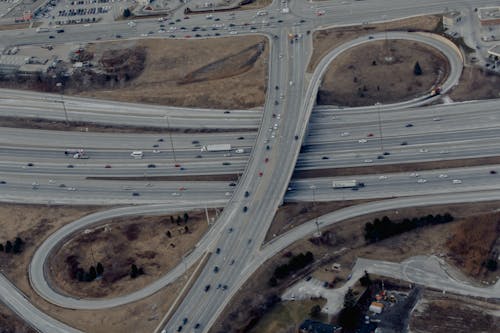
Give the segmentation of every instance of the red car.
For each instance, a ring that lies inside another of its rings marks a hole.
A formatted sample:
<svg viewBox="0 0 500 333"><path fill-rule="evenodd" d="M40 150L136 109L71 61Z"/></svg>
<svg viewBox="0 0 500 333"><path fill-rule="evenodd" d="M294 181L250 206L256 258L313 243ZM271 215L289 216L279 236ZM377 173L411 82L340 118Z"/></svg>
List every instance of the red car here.
<svg viewBox="0 0 500 333"><path fill-rule="evenodd" d="M263 172L259 172L259 176L262 177L263 176Z"/></svg>
<svg viewBox="0 0 500 333"><path fill-rule="evenodd" d="M265 159L265 163L267 163L269 160L270 159L266 157Z"/></svg>
<svg viewBox="0 0 500 333"><path fill-rule="evenodd" d="M175 163L175 167L180 167L180 164L177 163L176 165Z"/></svg>
<svg viewBox="0 0 500 333"><path fill-rule="evenodd" d="M373 133L368 133L367 136L369 137L373 137Z"/></svg>

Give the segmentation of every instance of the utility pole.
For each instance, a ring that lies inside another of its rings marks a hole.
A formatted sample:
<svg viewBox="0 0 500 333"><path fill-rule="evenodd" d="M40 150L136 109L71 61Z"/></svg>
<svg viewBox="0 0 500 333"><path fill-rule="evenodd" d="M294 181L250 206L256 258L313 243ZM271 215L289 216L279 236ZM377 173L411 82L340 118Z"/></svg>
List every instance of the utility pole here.
<svg viewBox="0 0 500 333"><path fill-rule="evenodd" d="M177 163L176 158L174 146L172 136L172 132L171 134L169 120L168 116L165 116L165 119L167 124L167 128L171 145L172 152L174 161L174 163Z"/></svg>

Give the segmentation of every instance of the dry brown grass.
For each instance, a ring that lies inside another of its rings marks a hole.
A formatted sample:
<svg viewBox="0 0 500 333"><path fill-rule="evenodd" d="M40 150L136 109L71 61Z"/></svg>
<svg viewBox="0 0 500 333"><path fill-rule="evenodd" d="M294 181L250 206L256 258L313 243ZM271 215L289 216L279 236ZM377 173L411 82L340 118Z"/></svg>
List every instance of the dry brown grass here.
<svg viewBox="0 0 500 333"><path fill-rule="evenodd" d="M496 308L484 302L471 302L470 298L465 298L439 294L432 292L426 291L424 295L424 299L418 304L412 312L409 324L411 332L420 333L430 333L453 332L462 333L477 332L492 333L497 332L500 325L500 317L497 315L492 315L492 311L498 312L498 307Z"/></svg>
<svg viewBox="0 0 500 333"><path fill-rule="evenodd" d="M458 267L467 274L476 277L482 276L487 273L486 268L481 265L488 258L492 248L500 235L500 213L488 214L473 216L454 225L451 231L451 236L446 244L451 261Z"/></svg>
<svg viewBox="0 0 500 333"><path fill-rule="evenodd" d="M169 216L138 216L125 219L117 218L105 221L98 227L92 228L90 232L79 234L67 242L54 253L49 264L52 280L55 286L68 294L83 297L112 297L126 294L134 291L156 280L166 272L180 263L183 255L193 248L194 244L203 236L208 228L204 211L189 212L189 218L188 223L172 224ZM71 276L71 265L66 261L72 257L78 262L78 266L88 272L89 267L100 262L104 268L103 278L90 282L79 282L76 278ZM132 263L144 269L145 274L131 280L129 275ZM171 238L167 236L166 232L170 230ZM216 214L210 212L211 218ZM172 214L175 220L178 215ZM188 231L184 230L187 225ZM178 214L182 217L182 212Z"/></svg>
<svg viewBox="0 0 500 333"><path fill-rule="evenodd" d="M458 101L487 99L500 98L500 75L477 67L469 67L465 67L458 85L453 90L449 95L453 100Z"/></svg>
<svg viewBox="0 0 500 333"><path fill-rule="evenodd" d="M433 86L438 85L446 79L449 69L449 65L444 55L435 49L424 44L405 40L389 40L387 41L376 41L358 46L348 50L335 59L326 72L320 89L318 93L318 104L331 105L357 106L372 105L378 102L385 104L418 97L431 90ZM413 74L414 66L417 61L420 65L424 74L417 76ZM391 57L391 61L386 61L386 57Z"/></svg>
<svg viewBox="0 0 500 333"><path fill-rule="evenodd" d="M27 324L19 317L7 307L0 303L0 332L5 333L35 333L37 332Z"/></svg>
<svg viewBox="0 0 500 333"><path fill-rule="evenodd" d="M193 273L194 267L178 280L151 296L133 303L109 309L92 311L88 310L75 310L61 308L50 304L33 291L28 280L27 271L29 262L36 247L53 231L70 222L91 212L106 208L100 207L75 207L31 205L5 204L0 207L0 227L2 231L0 241L4 242L8 239L12 239L17 235L21 235L27 242L25 249L20 255L7 257L4 253L0 253L0 262L5 274L30 300L38 308L59 320L86 332L99 333L146 332L152 332L160 322L161 318L168 310L189 276Z"/></svg>
<svg viewBox="0 0 500 333"><path fill-rule="evenodd" d="M355 26L327 29L314 32L313 37L313 53L308 68L308 72L312 72L319 62L326 54L340 45L348 41L364 35L368 35L372 33L395 30L404 30L434 31L440 28L441 22L441 15L429 15L416 17L400 20L379 24L372 24L360 26Z"/></svg>
<svg viewBox="0 0 500 333"><path fill-rule="evenodd" d="M250 108L263 105L265 98L267 71L268 46L267 39L260 36L250 36L246 37L208 39L204 40L176 40L152 39L111 43L98 43L90 45L89 51L95 54L95 59L100 59L103 52L110 49L142 47L146 49L146 59L145 68L137 78L119 85L113 89L88 90L77 94L84 96L109 99L130 102L138 102L191 107L234 108ZM189 83L186 79L203 69L212 69L204 76L198 76L201 80ZM262 53L242 52L248 49L257 49L262 47ZM231 67L233 63L245 64L245 66Z"/></svg>

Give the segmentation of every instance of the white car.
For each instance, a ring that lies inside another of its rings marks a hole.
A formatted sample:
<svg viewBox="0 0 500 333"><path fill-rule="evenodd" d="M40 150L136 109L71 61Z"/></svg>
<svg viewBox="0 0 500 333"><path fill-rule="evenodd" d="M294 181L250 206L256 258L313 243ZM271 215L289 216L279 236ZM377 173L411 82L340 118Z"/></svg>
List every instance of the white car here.
<svg viewBox="0 0 500 333"><path fill-rule="evenodd" d="M441 174L440 173L439 178L446 178L449 176L446 174Z"/></svg>
<svg viewBox="0 0 500 333"><path fill-rule="evenodd" d="M365 159L364 162L367 163L371 163L374 161L371 159Z"/></svg>
<svg viewBox="0 0 500 333"><path fill-rule="evenodd" d="M76 188L74 187L68 187L67 190L70 191L76 191Z"/></svg>
<svg viewBox="0 0 500 333"><path fill-rule="evenodd" d="M240 154L245 152L243 148L239 148L235 150L235 154L236 153Z"/></svg>
<svg viewBox="0 0 500 333"><path fill-rule="evenodd" d="M231 30L230 35L235 35L239 32L235 31L232 31Z"/></svg>
<svg viewBox="0 0 500 333"><path fill-rule="evenodd" d="M424 148L421 148L420 151L421 153L425 153L428 152L428 149Z"/></svg>
<svg viewBox="0 0 500 333"><path fill-rule="evenodd" d="M365 143L368 141L365 139L362 139L358 140L358 143Z"/></svg>
<svg viewBox="0 0 500 333"><path fill-rule="evenodd" d="M462 182L463 181L459 179L455 179L451 182L454 184L461 184Z"/></svg>
<svg viewBox="0 0 500 333"><path fill-rule="evenodd" d="M348 132L342 132L341 135L341 137L349 136L351 134Z"/></svg>
<svg viewBox="0 0 500 333"><path fill-rule="evenodd" d="M225 196L230 196L231 194L231 192L227 192L226 191Z"/></svg>
<svg viewBox="0 0 500 333"><path fill-rule="evenodd" d="M419 174L414 172L415 173L411 173L410 176L413 177L419 177L420 175Z"/></svg>
<svg viewBox="0 0 500 333"><path fill-rule="evenodd" d="M422 179L418 179L417 182L418 183L425 183L428 181L426 179L420 178Z"/></svg>
<svg viewBox="0 0 500 333"><path fill-rule="evenodd" d="M152 152L156 154L159 153L161 153L161 151L157 149L154 149Z"/></svg>
<svg viewBox="0 0 500 333"><path fill-rule="evenodd" d="M173 191L172 196L180 196L180 194L176 192L174 192Z"/></svg>
<svg viewBox="0 0 500 333"><path fill-rule="evenodd" d="M381 175L380 177L379 175L379 180L383 180L387 179L387 176Z"/></svg>

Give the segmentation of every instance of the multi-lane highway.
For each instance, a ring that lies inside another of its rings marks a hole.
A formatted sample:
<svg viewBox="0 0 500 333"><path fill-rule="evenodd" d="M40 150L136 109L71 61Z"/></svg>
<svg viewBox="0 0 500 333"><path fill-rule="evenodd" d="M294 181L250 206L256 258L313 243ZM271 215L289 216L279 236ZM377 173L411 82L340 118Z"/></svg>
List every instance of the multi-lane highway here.
<svg viewBox="0 0 500 333"><path fill-rule="evenodd" d="M498 111L493 101L429 107L415 107L430 101L426 96L398 104L349 109L313 108L322 76L329 62L346 49L372 40L366 36L350 41L326 55L312 75L304 73L312 50L312 36L305 32L324 26L380 21L427 13L441 12L446 7L470 11L486 1L424 1L378 1L331 1L314 4L291 1L291 14L281 14L282 4L275 0L268 8L269 18L258 18L255 11L240 11L234 20L228 13L220 14L221 20L236 23L231 29L221 29L220 35L253 33L252 28L271 37L268 86L264 110L205 110L136 105L69 97L64 97L70 120L141 126L188 128L258 129L257 135L253 132L174 135L171 145L169 135L61 132L30 130L14 131L2 128L0 132L1 158L2 200L23 201L20 197L27 193L25 200L42 202L63 196L74 199L65 202L81 202L92 198L107 197L109 202L162 202L161 206L124 208L91 215L57 230L38 250L30 267L30 279L35 289L50 302L70 308L105 308L145 297L178 277L182 269L178 267L161 279L137 292L107 301L76 300L53 291L45 279L43 268L46 257L54 246L69 234L109 216L165 212L176 208L227 204L216 224L185 260L190 265L207 252L211 253L204 268L183 300L161 328L168 332L194 330L206 333L239 288L264 261L288 245L312 232L313 224L306 224L277 239L261 250L261 245L276 210L283 200L311 200L313 184L317 200L347 199L410 196L409 198L388 200L340 211L319 219L323 226L371 211L429 203L479 201L497 198L498 193L485 191L499 183L491 167L463 168L451 170L432 170L416 174L400 173L357 176L366 186L358 190L333 190L329 184L337 178L289 181L295 168L300 169L398 163L496 155L495 133L498 127ZM64 120L64 113L60 96L0 90L0 115ZM84 28L70 27L52 42L83 41L121 37L139 37L158 26L154 20L141 20L133 30L124 22L91 25ZM462 60L456 48L438 37L422 34L392 32L373 36L373 40L388 38L407 39L427 43L439 49L450 60L451 72L443 88L444 93L458 82L462 67ZM229 182L194 182L102 181L86 180L86 176L133 176L218 174L242 173L236 186L229 186ZM2 32L1 46L46 43L40 35L31 30ZM245 149L245 153L200 153L200 145L223 142ZM175 32L175 38L187 37L191 27L207 23L203 15L192 15L190 19L173 24L188 26ZM64 155L63 149L81 149L88 151L90 160L76 160ZM145 159L135 160L130 157L131 150L145 150ZM292 43L288 39L288 33L299 35ZM33 324L41 331L48 332L47 326ZM316 17L318 9L325 10L324 16ZM26 314L32 324L37 316ZM453 191L454 195L435 194L446 191ZM184 14L177 12L172 18L182 18Z"/></svg>

